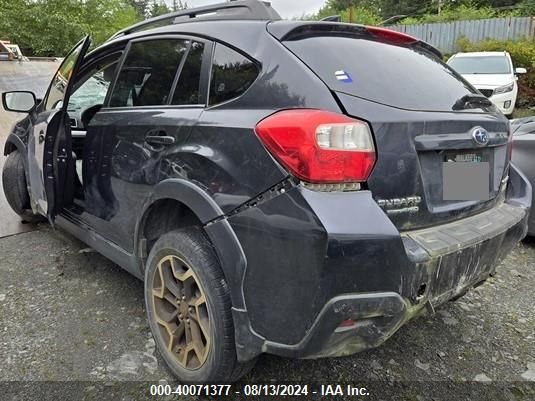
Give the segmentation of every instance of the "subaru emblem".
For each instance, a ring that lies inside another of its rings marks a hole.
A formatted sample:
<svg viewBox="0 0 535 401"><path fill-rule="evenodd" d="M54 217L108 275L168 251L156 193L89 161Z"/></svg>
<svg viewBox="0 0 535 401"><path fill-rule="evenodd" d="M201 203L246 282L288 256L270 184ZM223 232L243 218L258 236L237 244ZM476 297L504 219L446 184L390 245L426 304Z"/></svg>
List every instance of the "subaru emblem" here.
<svg viewBox="0 0 535 401"><path fill-rule="evenodd" d="M479 146L485 146L489 143L490 139L490 137L488 133L485 129L480 127L477 127L472 130L472 134L471 135L474 142Z"/></svg>

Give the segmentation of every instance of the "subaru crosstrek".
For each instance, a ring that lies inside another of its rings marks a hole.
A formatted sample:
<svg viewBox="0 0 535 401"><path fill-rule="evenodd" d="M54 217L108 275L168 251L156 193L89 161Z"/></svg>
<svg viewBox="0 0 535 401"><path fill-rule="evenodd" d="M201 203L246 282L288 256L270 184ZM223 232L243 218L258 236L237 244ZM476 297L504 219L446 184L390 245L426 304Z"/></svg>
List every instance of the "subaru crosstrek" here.
<svg viewBox="0 0 535 401"><path fill-rule="evenodd" d="M13 209L28 221L45 215L50 223L71 233L145 282L147 318L160 353L180 380L191 382L235 381L249 370L261 352L302 359L348 355L382 344L410 319L466 292L495 272L496 266L526 233L526 221L531 202L531 186L510 161L509 122L494 105L441 60L440 52L415 38L380 28L331 22L283 21L267 3L245 0L173 13L127 28L88 54L90 39L83 39L65 58L42 101L27 92L3 93L4 108L29 114L14 127L5 147L4 191Z"/></svg>

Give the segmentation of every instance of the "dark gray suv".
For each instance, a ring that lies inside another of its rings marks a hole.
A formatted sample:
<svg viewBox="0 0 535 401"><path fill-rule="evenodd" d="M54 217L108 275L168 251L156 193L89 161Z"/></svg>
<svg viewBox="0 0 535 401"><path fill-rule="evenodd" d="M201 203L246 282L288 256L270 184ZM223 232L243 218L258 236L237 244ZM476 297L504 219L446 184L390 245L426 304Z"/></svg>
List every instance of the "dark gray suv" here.
<svg viewBox="0 0 535 401"><path fill-rule="evenodd" d="M526 221L531 202L531 187L510 161L509 122L494 106L441 60L440 52L415 38L380 28L329 22L283 21L267 3L247 0L171 13L126 29L88 54L89 37L80 42L62 63L42 101L27 92L3 93L4 108L29 114L16 125L5 146L4 190L12 207L27 221L43 216L145 281L146 312L158 349L180 381L221 382L236 380L248 371L262 352L303 359L347 355L382 344L410 319L460 295L494 274L497 264L526 233Z"/></svg>

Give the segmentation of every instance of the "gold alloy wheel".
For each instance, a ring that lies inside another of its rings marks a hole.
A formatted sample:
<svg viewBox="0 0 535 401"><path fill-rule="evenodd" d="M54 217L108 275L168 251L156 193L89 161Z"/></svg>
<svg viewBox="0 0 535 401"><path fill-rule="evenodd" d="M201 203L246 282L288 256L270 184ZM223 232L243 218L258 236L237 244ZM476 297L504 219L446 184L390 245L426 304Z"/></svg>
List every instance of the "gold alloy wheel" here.
<svg viewBox="0 0 535 401"><path fill-rule="evenodd" d="M182 367L189 370L196 370L203 366L208 356L210 347L210 322L206 298L198 279L189 265L177 256L172 255L162 258L158 263L152 286L152 295L154 315L162 337L168 349Z"/></svg>

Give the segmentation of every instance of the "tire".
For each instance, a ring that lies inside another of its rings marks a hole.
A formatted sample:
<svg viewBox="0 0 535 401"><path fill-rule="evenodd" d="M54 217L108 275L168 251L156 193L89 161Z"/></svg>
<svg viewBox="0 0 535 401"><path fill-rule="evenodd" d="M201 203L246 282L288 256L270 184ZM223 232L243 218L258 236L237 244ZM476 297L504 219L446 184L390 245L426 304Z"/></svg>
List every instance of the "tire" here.
<svg viewBox="0 0 535 401"><path fill-rule="evenodd" d="M32 213L30 204L30 200L27 187L23 160L21 154L17 149L8 155L3 168L2 177L3 188L6 199L8 203L15 213L19 215L24 222L37 222L41 220L41 217Z"/></svg>
<svg viewBox="0 0 535 401"><path fill-rule="evenodd" d="M159 351L169 367L180 381L194 383L228 383L236 381L251 370L256 361L241 363L237 361L229 290L221 268L210 243L200 228L188 228L167 233L160 237L150 251L145 274L145 301L149 324ZM170 332L179 334L171 337ZM188 330L190 342L188 343Z"/></svg>

